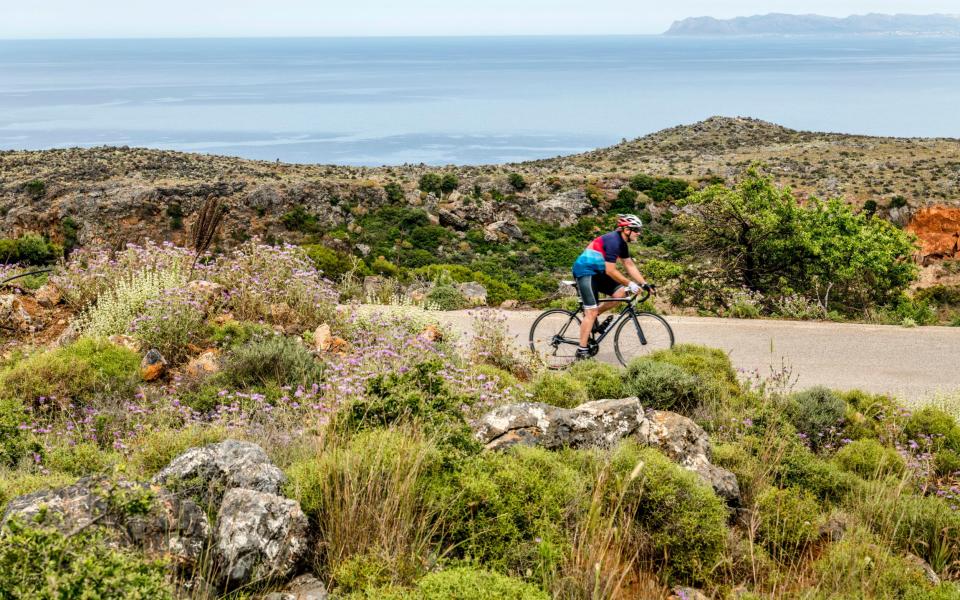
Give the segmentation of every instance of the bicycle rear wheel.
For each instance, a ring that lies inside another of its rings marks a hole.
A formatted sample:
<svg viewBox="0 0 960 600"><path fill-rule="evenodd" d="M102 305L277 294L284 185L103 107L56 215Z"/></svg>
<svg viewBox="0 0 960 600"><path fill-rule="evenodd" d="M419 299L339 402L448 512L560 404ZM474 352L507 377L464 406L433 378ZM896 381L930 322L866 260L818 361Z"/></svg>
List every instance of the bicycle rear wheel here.
<svg viewBox="0 0 960 600"><path fill-rule="evenodd" d="M668 323L661 316L651 313L642 312L634 314L634 318L623 319L615 332L614 345L616 356L622 365L626 366L629 361L635 358L645 356L657 351L671 348L674 344L674 334Z"/></svg>
<svg viewBox="0 0 960 600"><path fill-rule="evenodd" d="M534 322L530 331L529 342L531 350L542 359L547 367L553 369L561 369L565 368L574 361L579 342L580 320L574 313L561 309L552 309L541 314Z"/></svg>

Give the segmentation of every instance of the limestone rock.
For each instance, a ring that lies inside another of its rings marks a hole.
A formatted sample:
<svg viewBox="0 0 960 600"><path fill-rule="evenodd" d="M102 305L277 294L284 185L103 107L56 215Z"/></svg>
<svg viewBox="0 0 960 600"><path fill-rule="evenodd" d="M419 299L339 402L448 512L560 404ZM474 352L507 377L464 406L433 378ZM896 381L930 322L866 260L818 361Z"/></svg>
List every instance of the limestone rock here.
<svg viewBox="0 0 960 600"><path fill-rule="evenodd" d="M695 588L687 587L676 587L672 589L673 594L669 598L669 600L710 600L710 597L700 590Z"/></svg>
<svg viewBox="0 0 960 600"><path fill-rule="evenodd" d="M158 350L154 349L150 349L142 359L140 367L141 376L143 380L148 382L157 380L165 374L167 369L168 364L166 360Z"/></svg>
<svg viewBox="0 0 960 600"><path fill-rule="evenodd" d="M163 557L169 558L180 567L191 568L200 561L210 529L206 514L191 498L180 498L162 489L151 488L143 484L121 481L117 482L98 477L88 477L66 487L42 491L18 497L10 502L3 517L3 523L12 518L32 522L45 527L54 527L66 535L95 526L105 532L110 543L116 546L136 547L152 558ZM144 512L117 509L127 498L149 498L149 508Z"/></svg>
<svg viewBox="0 0 960 600"><path fill-rule="evenodd" d="M500 308L503 309L508 310L517 308L519 305L519 301L515 299L507 299L500 304Z"/></svg>
<svg viewBox="0 0 960 600"><path fill-rule="evenodd" d="M578 188L558 193L543 201L529 203L523 208L526 216L552 224L568 227L576 223L579 218L592 212L593 208L584 190Z"/></svg>
<svg viewBox="0 0 960 600"><path fill-rule="evenodd" d="M442 208L438 209L438 217L440 225L451 227L458 230L464 230L468 229L469 225L468 221L459 215L449 210Z"/></svg>
<svg viewBox="0 0 960 600"><path fill-rule="evenodd" d="M325 323L318 326L313 335L315 350L319 352L344 352L347 348L348 344L344 339L332 335L329 325Z"/></svg>
<svg viewBox="0 0 960 600"><path fill-rule="evenodd" d="M32 319L21 300L18 296L11 294L0 295L0 324L15 331L29 331L32 323Z"/></svg>
<svg viewBox="0 0 960 600"><path fill-rule="evenodd" d="M220 366L219 357L217 351L212 349L206 351L189 361L185 368L186 373L191 377L198 378L213 374L220 370Z"/></svg>
<svg viewBox="0 0 960 600"><path fill-rule="evenodd" d="M443 340L443 333L437 325L432 323L427 325L421 333L420 336L427 341L434 343L439 342Z"/></svg>
<svg viewBox="0 0 960 600"><path fill-rule="evenodd" d="M941 584L941 580L936 571L932 568L930 564L920 557L914 554L907 552L904 557L908 563L912 564L919 568L923 573L925 577L932 586L938 586Z"/></svg>
<svg viewBox="0 0 960 600"><path fill-rule="evenodd" d="M297 502L271 494L248 489L234 488L225 493L219 512L214 547L216 561L225 585L229 589L254 581L288 576L307 548L308 521Z"/></svg>
<svg viewBox="0 0 960 600"><path fill-rule="evenodd" d="M325 586L321 581L311 574L304 574L295 578L281 591L269 593L262 600L328 600L328 593Z"/></svg>
<svg viewBox="0 0 960 600"><path fill-rule="evenodd" d="M500 407L484 416L477 427L476 436L490 450L501 450L517 444L536 445L550 449L566 447L580 448L600 446L608 447L625 437L634 433L643 423L643 410L636 397L616 400L601 400L587 403L573 409L564 409L541 403L522 403Z"/></svg>
<svg viewBox="0 0 960 600"><path fill-rule="evenodd" d="M271 463L265 451L255 444L236 440L226 440L219 443L191 449L177 457L153 478L154 483L189 494L198 494L214 503L227 490L234 488L243 488L273 494L277 494L284 479L282 471Z"/></svg>
<svg viewBox="0 0 960 600"><path fill-rule="evenodd" d="M494 239L504 239L517 240L522 239L523 233L517 225L507 220L500 220L489 224L485 227L485 231L494 234Z"/></svg>
<svg viewBox="0 0 960 600"><path fill-rule="evenodd" d="M467 302L473 305L485 305L487 301L487 290L482 284L475 282L466 282L458 285L458 288L461 294L466 298Z"/></svg>
<svg viewBox="0 0 960 600"><path fill-rule="evenodd" d="M52 308L62 301L62 294L58 287L50 282L40 287L34 294L35 299L43 308Z"/></svg>
<svg viewBox="0 0 960 600"><path fill-rule="evenodd" d="M108 337L109 342L115 345L138 353L141 352L140 343L134 338L130 336L122 334L116 334Z"/></svg>

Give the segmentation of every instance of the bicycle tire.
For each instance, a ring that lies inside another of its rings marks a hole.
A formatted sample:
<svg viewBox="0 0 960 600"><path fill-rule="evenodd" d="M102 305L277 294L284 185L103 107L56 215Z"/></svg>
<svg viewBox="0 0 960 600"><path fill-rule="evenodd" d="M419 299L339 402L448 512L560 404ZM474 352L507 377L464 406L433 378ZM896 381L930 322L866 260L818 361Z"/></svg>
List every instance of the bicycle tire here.
<svg viewBox="0 0 960 600"><path fill-rule="evenodd" d="M563 369L570 365L575 359L576 350L579 344L579 331L581 320L575 313L562 309L552 309L544 312L536 319L531 327L529 337L529 343L531 351L543 360L545 365L551 369ZM554 338L559 334L563 341L557 345Z"/></svg>
<svg viewBox="0 0 960 600"><path fill-rule="evenodd" d="M634 318L623 319L617 328L614 339L614 348L617 358L622 365L626 367L630 360L661 350L672 348L675 340L672 329L665 319L653 313L645 312L639 312L634 315L637 323L643 332L646 343L642 342L634 324Z"/></svg>

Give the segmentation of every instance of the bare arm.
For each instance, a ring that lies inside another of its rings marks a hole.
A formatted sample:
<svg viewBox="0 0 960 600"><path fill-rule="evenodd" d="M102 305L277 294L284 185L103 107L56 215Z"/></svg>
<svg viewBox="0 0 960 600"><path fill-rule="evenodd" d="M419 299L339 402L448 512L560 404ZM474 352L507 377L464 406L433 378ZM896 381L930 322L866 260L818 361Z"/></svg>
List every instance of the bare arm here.
<svg viewBox="0 0 960 600"><path fill-rule="evenodd" d="M625 268L630 277L635 281L641 285L646 283L645 279L639 271L636 266L634 262L631 258L622 259Z"/></svg>
<svg viewBox="0 0 960 600"><path fill-rule="evenodd" d="M610 262L605 262L605 273L614 280L618 283L627 286L631 281L619 271L616 266L616 263Z"/></svg>

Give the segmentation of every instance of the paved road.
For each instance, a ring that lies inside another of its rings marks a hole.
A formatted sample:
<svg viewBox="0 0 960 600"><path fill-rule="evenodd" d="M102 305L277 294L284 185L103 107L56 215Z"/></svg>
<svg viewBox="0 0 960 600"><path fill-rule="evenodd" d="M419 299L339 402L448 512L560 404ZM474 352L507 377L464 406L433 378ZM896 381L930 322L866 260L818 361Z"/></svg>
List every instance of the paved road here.
<svg viewBox="0 0 960 600"><path fill-rule="evenodd" d="M960 392L960 328L942 327L905 328L894 326L765 320L747 320L689 317L666 317L674 330L678 343L689 342L720 348L727 352L736 368L766 377L786 366L796 379L796 390L820 384L839 389L857 388L872 392L892 394L904 399L919 400L938 392ZM507 325L519 344L526 344L530 326L538 313L531 311L506 311ZM460 332L468 332L472 320L464 310L434 314ZM610 345L600 358L616 364ZM612 338L606 338L604 345L612 344Z"/></svg>

